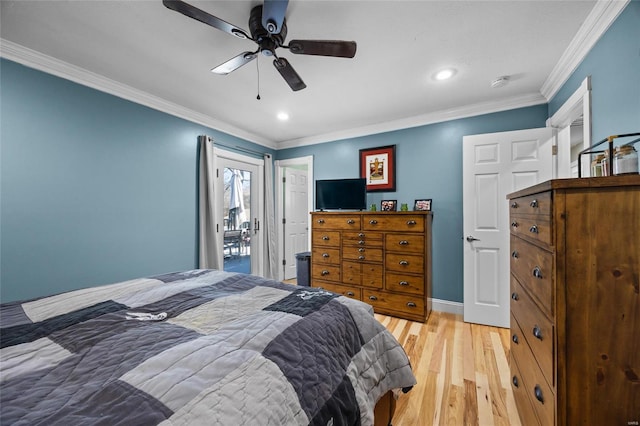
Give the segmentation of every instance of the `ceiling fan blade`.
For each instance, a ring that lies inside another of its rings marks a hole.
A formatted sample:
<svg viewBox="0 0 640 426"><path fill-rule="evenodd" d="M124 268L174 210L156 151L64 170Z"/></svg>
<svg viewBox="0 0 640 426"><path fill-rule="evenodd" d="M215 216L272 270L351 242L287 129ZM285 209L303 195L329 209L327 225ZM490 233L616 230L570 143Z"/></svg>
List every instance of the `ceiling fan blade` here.
<svg viewBox="0 0 640 426"><path fill-rule="evenodd" d="M292 53L297 54L313 55L339 57L352 58L355 56L357 46L355 41L327 40L293 40L289 42L288 47Z"/></svg>
<svg viewBox="0 0 640 426"><path fill-rule="evenodd" d="M285 58L280 57L274 60L274 65L281 75L291 88L294 91L298 91L306 88L306 84L305 84L297 73L290 64Z"/></svg>
<svg viewBox="0 0 640 426"><path fill-rule="evenodd" d="M276 34L280 33L288 4L288 0L264 0L262 16L262 26L271 34Z"/></svg>
<svg viewBox="0 0 640 426"><path fill-rule="evenodd" d="M229 23L206 12L180 0L163 0L163 4L168 8L175 11L225 32L240 38L252 39L244 30L243 30Z"/></svg>
<svg viewBox="0 0 640 426"><path fill-rule="evenodd" d="M244 65L248 63L257 57L257 53L248 51L242 53L219 65L211 70L211 72L222 75L228 74Z"/></svg>

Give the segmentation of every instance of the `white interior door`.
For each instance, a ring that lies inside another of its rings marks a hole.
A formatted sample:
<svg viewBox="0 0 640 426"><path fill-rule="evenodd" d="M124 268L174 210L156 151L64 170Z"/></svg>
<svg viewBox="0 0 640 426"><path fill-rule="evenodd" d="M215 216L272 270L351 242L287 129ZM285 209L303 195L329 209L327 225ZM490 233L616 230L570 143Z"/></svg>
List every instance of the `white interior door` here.
<svg viewBox="0 0 640 426"><path fill-rule="evenodd" d="M464 268L464 321L502 327L509 327L509 289L510 285L509 270L509 214L506 194L552 178L552 160L553 128L541 128L517 131L467 136L463 137L463 194Z"/></svg>
<svg viewBox="0 0 640 426"><path fill-rule="evenodd" d="M308 191L309 184L307 171L299 168L285 167L284 196L284 219L283 223L284 235L285 270L284 275L284 279L296 278L296 254L307 251L309 236L309 220Z"/></svg>

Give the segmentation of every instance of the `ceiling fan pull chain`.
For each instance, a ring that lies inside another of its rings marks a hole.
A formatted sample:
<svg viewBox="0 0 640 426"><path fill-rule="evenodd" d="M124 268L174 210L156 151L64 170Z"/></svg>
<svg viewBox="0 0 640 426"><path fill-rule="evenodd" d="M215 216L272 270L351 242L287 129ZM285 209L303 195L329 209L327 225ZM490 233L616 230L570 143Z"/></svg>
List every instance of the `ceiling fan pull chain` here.
<svg viewBox="0 0 640 426"><path fill-rule="evenodd" d="M259 65L259 58L256 58L257 76L257 87L258 91L257 98L255 99L259 100L261 99L260 94L260 84Z"/></svg>

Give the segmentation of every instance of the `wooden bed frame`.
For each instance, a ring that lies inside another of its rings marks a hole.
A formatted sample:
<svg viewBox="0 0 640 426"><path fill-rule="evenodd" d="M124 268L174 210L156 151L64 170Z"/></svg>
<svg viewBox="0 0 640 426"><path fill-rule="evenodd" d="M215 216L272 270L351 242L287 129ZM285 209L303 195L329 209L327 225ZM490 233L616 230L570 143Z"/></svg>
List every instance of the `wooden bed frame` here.
<svg viewBox="0 0 640 426"><path fill-rule="evenodd" d="M389 391L377 402L374 411L374 426L391 426L392 422L393 415L395 411L396 401L392 391Z"/></svg>

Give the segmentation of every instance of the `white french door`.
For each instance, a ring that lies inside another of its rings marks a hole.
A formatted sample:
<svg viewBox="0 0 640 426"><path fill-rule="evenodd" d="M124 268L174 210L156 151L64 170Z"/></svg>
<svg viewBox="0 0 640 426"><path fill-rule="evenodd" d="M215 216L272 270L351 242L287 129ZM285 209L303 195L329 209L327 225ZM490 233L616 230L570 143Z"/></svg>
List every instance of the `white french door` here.
<svg viewBox="0 0 640 426"><path fill-rule="evenodd" d="M463 206L464 282L464 321L501 327L509 327L510 317L509 290L510 286L509 261L509 216L507 194L552 178L552 162L553 128L542 128L518 131L466 136L463 139Z"/></svg>
<svg viewBox="0 0 640 426"><path fill-rule="evenodd" d="M263 267L263 245L261 229L264 215L263 205L264 191L263 175L264 169L263 160L250 157L214 148L214 162L216 170L216 183L214 191L216 199L217 235L217 242L221 249L219 263L225 271L262 275Z"/></svg>

